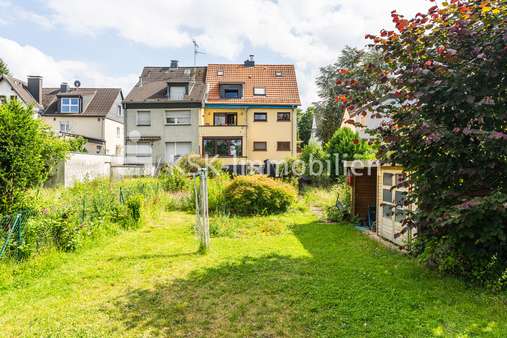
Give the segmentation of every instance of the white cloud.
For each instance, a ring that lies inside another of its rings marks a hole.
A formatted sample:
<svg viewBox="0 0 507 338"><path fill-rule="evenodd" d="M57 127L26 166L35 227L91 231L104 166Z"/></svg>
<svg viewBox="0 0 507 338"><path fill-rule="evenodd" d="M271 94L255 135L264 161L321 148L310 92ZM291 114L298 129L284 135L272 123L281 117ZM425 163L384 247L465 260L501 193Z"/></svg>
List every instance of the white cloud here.
<svg viewBox="0 0 507 338"><path fill-rule="evenodd" d="M5 24L16 23L20 21L27 22L31 24L35 24L42 28L46 30L50 30L54 28L53 22L49 18L31 11L14 4L10 1L0 0L0 24Z"/></svg>
<svg viewBox="0 0 507 338"><path fill-rule="evenodd" d="M45 54L35 47L27 45L21 45L14 41L0 37L0 58L4 60L13 76L24 81L28 75L39 75L44 77L44 87L59 86L61 82L68 82L73 83L74 80L79 79L85 87L118 87L124 89L124 96L135 83L137 78L137 74L132 74L120 77L109 76L104 74L99 68L81 61L71 60L57 60Z"/></svg>
<svg viewBox="0 0 507 338"><path fill-rule="evenodd" d="M339 52L345 45L360 46L365 45L364 34L377 32L382 28L390 25L390 13L393 8L410 15L428 7L429 2L418 0L205 0L151 0L137 1L111 0L47 0L46 4L52 13L49 22L62 25L69 30L82 34L94 35L104 32L113 32L127 40L155 48L172 48L191 47L191 38L195 37L208 54L226 58L236 63L246 56L245 45L266 49L293 62L297 67L303 102L308 104L317 98L314 80L319 67L334 61Z"/></svg>

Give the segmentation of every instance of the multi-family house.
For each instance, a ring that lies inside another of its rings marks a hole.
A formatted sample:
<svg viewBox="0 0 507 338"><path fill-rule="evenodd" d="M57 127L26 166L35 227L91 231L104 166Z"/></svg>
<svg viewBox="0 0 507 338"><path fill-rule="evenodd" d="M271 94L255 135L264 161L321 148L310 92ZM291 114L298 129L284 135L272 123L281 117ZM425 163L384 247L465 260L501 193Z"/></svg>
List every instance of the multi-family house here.
<svg viewBox="0 0 507 338"><path fill-rule="evenodd" d="M224 165L233 167L246 165L262 167L266 160L277 162L297 154L297 128L296 109L300 104L300 100L294 65L272 65L262 64L256 65L252 55L244 64L209 64L206 79L208 90L204 111L201 117L199 132L199 142L202 156L219 157Z"/></svg>
<svg viewBox="0 0 507 338"><path fill-rule="evenodd" d="M42 110L42 106L41 102L42 96L41 90L42 78L38 76L29 76L27 83L7 75L0 75L0 104L4 103L9 100L17 100L27 106L33 107L35 117Z"/></svg>
<svg viewBox="0 0 507 338"><path fill-rule="evenodd" d="M122 105L123 97L122 90L118 88L82 88L77 80L73 89L66 83L62 83L59 88L42 88L41 81L42 104L44 109L41 115L42 120L61 136L82 137L87 141L86 147L87 153L117 156L124 156L124 111Z"/></svg>
<svg viewBox="0 0 507 338"><path fill-rule="evenodd" d="M190 153L199 153L198 135L199 127L199 120L202 113L206 89L205 83L206 67L179 67L178 62L173 60L170 67L144 67L138 82L125 99L124 104L126 111L127 140L126 147L127 155L126 159L128 163L150 163L154 164L163 163L173 163L183 156Z"/></svg>

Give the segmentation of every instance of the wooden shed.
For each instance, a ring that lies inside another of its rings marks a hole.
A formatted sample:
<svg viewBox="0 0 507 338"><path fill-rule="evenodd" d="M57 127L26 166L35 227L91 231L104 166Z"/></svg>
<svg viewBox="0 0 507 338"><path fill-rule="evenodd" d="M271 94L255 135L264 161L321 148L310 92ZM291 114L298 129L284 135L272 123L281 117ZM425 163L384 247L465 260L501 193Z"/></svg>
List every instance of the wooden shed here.
<svg viewBox="0 0 507 338"><path fill-rule="evenodd" d="M406 215L406 211L412 209L414 205L406 206L405 204L408 188L407 184L402 183L406 181L402 166L384 165L377 161L351 161L344 163L346 172L349 178L349 182L352 188L352 213L360 218L364 225L368 217L368 209L374 206L375 221L371 230L376 232L378 236L399 246L405 246L409 245L413 235L412 231L408 231L402 234L402 223Z"/></svg>

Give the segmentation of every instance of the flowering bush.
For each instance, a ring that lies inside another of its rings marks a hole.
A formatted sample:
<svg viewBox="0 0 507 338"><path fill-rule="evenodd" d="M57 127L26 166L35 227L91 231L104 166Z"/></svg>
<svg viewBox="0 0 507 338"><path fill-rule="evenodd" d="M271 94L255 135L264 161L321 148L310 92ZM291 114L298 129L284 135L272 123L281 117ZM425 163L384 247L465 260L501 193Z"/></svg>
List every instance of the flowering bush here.
<svg viewBox="0 0 507 338"><path fill-rule="evenodd" d="M418 209L407 221L406 226L417 225L419 242L417 248L421 257L445 271L456 272L480 281L491 281L496 286L507 270L507 92L507 4L501 0L453 0L431 7L427 13L418 13L413 19L407 19L395 11L391 13L397 31L382 30L379 36L368 35L374 48L381 52L388 66L387 70L371 67L371 72L377 76L375 93L357 89L358 84L349 79L338 85L347 88L346 98L356 114L368 113L375 117L388 117L377 132L385 144L380 148L381 159L403 165L409 174L413 187L407 202L417 202Z"/></svg>

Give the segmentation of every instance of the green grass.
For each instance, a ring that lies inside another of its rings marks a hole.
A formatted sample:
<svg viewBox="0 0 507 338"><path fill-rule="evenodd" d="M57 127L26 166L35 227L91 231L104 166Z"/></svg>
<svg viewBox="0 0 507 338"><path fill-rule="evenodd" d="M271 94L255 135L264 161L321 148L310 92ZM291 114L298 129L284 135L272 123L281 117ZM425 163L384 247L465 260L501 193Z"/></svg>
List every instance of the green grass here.
<svg viewBox="0 0 507 338"><path fill-rule="evenodd" d="M271 217L235 218L233 235L213 238L209 254L204 256L197 254L198 244L191 229L194 216L171 211L162 214L143 228L103 240L96 245L71 254L52 252L18 265L0 264L0 336L79 336L96 337L119 336L263 336L312 337L317 336L352 337L369 336L373 337L480 336L505 337L507 333L507 297L489 294L481 290L469 287L456 279L440 276L421 267L409 258L388 250L360 234L348 225L322 224L311 214L294 212L277 220ZM282 231L256 231L254 224L260 224L259 228L278 229ZM241 224L245 224L246 231L236 231Z"/></svg>

